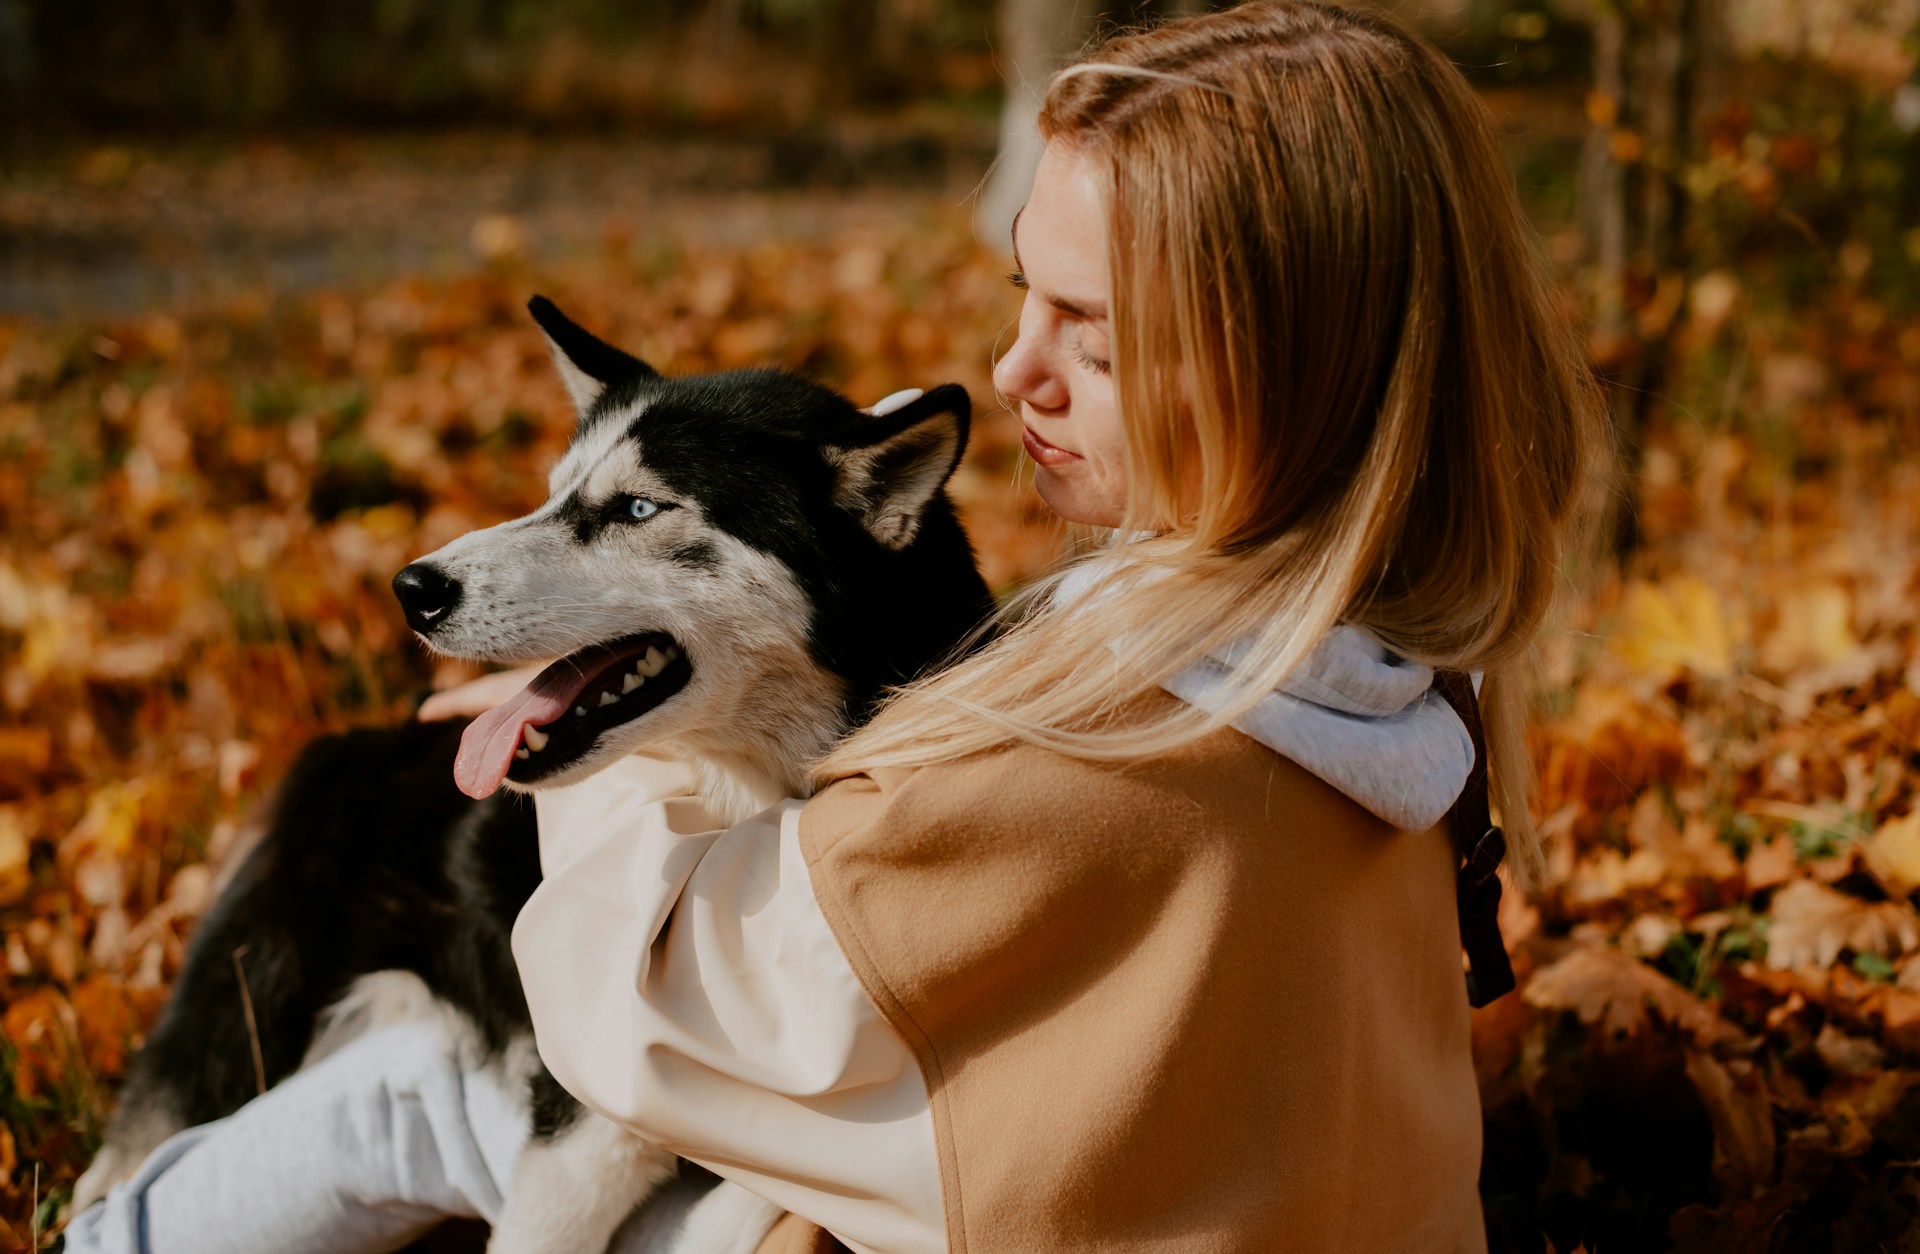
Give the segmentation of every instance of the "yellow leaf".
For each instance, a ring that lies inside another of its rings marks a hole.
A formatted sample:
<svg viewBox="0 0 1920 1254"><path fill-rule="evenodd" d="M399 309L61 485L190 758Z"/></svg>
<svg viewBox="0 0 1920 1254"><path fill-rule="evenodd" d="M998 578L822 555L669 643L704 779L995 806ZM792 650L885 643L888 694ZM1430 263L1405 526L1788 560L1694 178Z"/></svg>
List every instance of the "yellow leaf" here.
<svg viewBox="0 0 1920 1254"><path fill-rule="evenodd" d="M1819 582L1797 588L1779 602L1779 620L1761 648L1761 663L1770 670L1783 673L1806 667L1828 666L1854 653L1861 646L1850 629L1851 598L1845 588L1830 582Z"/></svg>
<svg viewBox="0 0 1920 1254"><path fill-rule="evenodd" d="M132 851L142 812L142 804L148 789L147 780L136 780L106 784L91 795L86 811L63 843L68 850L97 850L113 857L122 857Z"/></svg>
<svg viewBox="0 0 1920 1254"><path fill-rule="evenodd" d="M360 520L363 527L376 539L405 539L411 537L416 525L416 520L412 508L404 504L394 503L369 508L362 512Z"/></svg>
<svg viewBox="0 0 1920 1254"><path fill-rule="evenodd" d="M1911 813L1882 823L1864 845L1868 868L1884 887L1896 895L1905 895L1920 887L1920 808Z"/></svg>
<svg viewBox="0 0 1920 1254"><path fill-rule="evenodd" d="M1697 578L1686 574L1660 586L1638 581L1628 589L1623 603L1621 627L1613 642L1615 651L1633 670L1665 680L1684 668L1704 676L1725 677L1731 670L1733 632L1715 593Z"/></svg>
<svg viewBox="0 0 1920 1254"><path fill-rule="evenodd" d="M49 675L65 650L66 637L55 624L37 623L27 632L19 653L21 666L34 683L38 683Z"/></svg>

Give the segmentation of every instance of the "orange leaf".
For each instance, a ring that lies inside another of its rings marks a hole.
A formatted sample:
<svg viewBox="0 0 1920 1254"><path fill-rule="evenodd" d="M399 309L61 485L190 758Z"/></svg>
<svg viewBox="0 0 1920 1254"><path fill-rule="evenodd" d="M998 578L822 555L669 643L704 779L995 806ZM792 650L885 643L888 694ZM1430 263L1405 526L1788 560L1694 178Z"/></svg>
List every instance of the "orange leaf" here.
<svg viewBox="0 0 1920 1254"><path fill-rule="evenodd" d="M15 1051L13 1082L15 1092L25 1099L39 1098L58 1087L76 1060L74 1011L56 988L42 986L11 1003L0 1021L6 1039Z"/></svg>
<svg viewBox="0 0 1920 1254"><path fill-rule="evenodd" d="M109 976L97 974L86 979L72 992L71 1003L77 1025L81 1051L96 1078L115 1078L124 1072L128 1055L138 1043L152 1014L156 1012L163 995L158 989L132 990Z"/></svg>
<svg viewBox="0 0 1920 1254"><path fill-rule="evenodd" d="M0 727L0 760L20 769L32 772L44 771L51 761L52 735L45 727Z"/></svg>

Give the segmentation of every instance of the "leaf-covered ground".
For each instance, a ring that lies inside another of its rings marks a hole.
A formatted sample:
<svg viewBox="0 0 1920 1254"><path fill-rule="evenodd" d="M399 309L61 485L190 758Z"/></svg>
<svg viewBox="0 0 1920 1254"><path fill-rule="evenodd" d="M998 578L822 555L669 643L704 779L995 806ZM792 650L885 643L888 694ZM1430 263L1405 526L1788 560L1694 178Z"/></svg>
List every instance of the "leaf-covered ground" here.
<svg viewBox="0 0 1920 1254"><path fill-rule="evenodd" d="M462 277L222 304L202 312L59 324L0 322L0 1090L0 1244L48 1228L96 1140L115 1080L162 999L222 865L287 760L318 730L402 716L439 674L404 631L386 583L409 557L533 505L570 424L564 398L521 306L534 290L671 372L777 361L871 399L902 386L959 380L984 416L958 488L989 576L1003 588L1037 568L1055 538L1019 477L1014 425L993 406L986 365L1017 304L957 211L930 210L896 226L741 247L640 252L627 241L539 273L510 258ZM1690 290L1674 332L1683 367L1675 401L1642 447L1645 548L1623 575L1594 559L1569 570L1569 609L1543 649L1538 805L1553 839L1551 884L1503 915L1522 990L1476 1016L1475 1043L1487 1117L1485 1193L1496 1249L1920 1249L1920 912L1920 816L1911 782L1920 706L1915 576L1920 470L1902 456L1920 410L1920 326L1847 303L1770 321L1748 307L1739 278L1718 273Z"/></svg>

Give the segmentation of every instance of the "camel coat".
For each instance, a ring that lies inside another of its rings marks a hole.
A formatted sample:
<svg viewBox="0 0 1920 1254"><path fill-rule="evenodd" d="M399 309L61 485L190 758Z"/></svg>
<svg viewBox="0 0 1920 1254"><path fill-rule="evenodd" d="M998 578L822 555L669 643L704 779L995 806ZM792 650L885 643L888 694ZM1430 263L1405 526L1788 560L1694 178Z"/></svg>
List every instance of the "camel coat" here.
<svg viewBox="0 0 1920 1254"><path fill-rule="evenodd" d="M1303 768L1229 729L1148 765L1095 764L1020 745L944 766L875 770L828 786L800 814L800 845L818 904L864 990L916 1058L931 1106L948 1243L954 1254L1063 1250L1443 1254L1486 1249L1477 1191L1481 1130L1453 892L1455 857L1445 828L1400 832ZM767 1254L836 1249L831 1235L790 1214L759 1247Z"/></svg>

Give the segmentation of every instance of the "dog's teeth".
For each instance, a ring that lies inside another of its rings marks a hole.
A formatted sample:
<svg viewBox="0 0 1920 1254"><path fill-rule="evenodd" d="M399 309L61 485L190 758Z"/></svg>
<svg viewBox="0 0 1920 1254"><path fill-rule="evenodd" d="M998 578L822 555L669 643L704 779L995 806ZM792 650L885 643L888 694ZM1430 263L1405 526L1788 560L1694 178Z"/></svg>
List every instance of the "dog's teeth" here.
<svg viewBox="0 0 1920 1254"><path fill-rule="evenodd" d="M584 706L576 706L573 711L576 716L583 717L588 713Z"/></svg>
<svg viewBox="0 0 1920 1254"><path fill-rule="evenodd" d="M636 666L636 671L643 676L650 678L656 676L667 664L668 660L657 647L649 646L644 657Z"/></svg>
<svg viewBox="0 0 1920 1254"><path fill-rule="evenodd" d="M619 703L620 697L609 690L601 693L598 704L601 708Z"/></svg>
<svg viewBox="0 0 1920 1254"><path fill-rule="evenodd" d="M637 674L629 673L624 677L622 687L622 695L630 694L644 684L645 678Z"/></svg>
<svg viewBox="0 0 1920 1254"><path fill-rule="evenodd" d="M664 654L666 661L670 662L678 658L680 654L676 646L670 644L665 647Z"/></svg>
<svg viewBox="0 0 1920 1254"><path fill-rule="evenodd" d="M531 755L527 749L523 747L515 751L515 757L521 760L525 760L529 759Z"/></svg>
<svg viewBox="0 0 1920 1254"><path fill-rule="evenodd" d="M523 736L527 747L534 752L541 752L548 744L551 736L530 725L524 729Z"/></svg>

